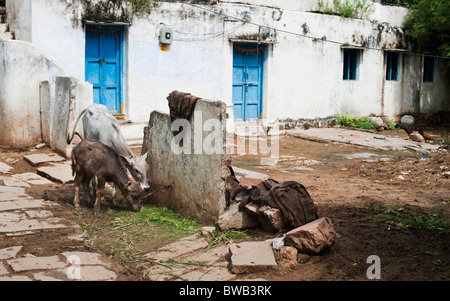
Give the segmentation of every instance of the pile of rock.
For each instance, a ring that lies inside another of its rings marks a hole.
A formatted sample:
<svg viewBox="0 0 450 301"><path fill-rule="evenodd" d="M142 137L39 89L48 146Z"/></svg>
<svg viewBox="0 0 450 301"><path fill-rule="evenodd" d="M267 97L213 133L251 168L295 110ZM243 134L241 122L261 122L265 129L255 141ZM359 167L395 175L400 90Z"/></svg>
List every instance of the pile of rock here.
<svg viewBox="0 0 450 301"><path fill-rule="evenodd" d="M259 207L253 203L249 203L244 210L239 211L238 204L233 204L224 214L219 217L218 225L222 231L233 229L242 229L254 227L260 225L265 229L272 232L287 232L281 237L263 241L232 244L229 247L231 271L234 273L250 273L269 268L275 268L279 265L285 268L294 268L298 263L298 258L299 254L303 254L314 255L319 254L334 244L337 234L329 217L324 217L296 228L289 231L283 220L281 213L278 209L267 206Z"/></svg>
<svg viewBox="0 0 450 301"><path fill-rule="evenodd" d="M227 180L227 190L230 204L225 212L219 218L217 224L222 231L234 229L245 229L260 226L267 232L278 233L285 233L282 237L260 242L248 242L230 245L229 249L231 261L231 272L236 273L250 273L265 268L277 266L276 257L281 266L289 268L297 265L298 252L311 255L320 253L331 246L334 242L337 235L329 218L325 217L318 219L317 210L312 199L304 186L294 181L289 181L280 183L271 179L253 179L247 187L242 181L238 180L232 168L231 175Z"/></svg>

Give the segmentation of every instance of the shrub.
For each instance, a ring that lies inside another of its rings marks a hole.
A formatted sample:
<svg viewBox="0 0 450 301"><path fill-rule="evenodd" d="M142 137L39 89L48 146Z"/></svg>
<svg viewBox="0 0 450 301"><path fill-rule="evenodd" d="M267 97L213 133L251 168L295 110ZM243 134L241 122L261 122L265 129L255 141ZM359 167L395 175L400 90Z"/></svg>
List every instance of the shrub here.
<svg viewBox="0 0 450 301"><path fill-rule="evenodd" d="M344 18L364 18L371 14L374 10L372 1L368 0L333 0L333 5L329 6L328 0L320 0L318 4L319 6L319 11L325 14L338 15Z"/></svg>
<svg viewBox="0 0 450 301"><path fill-rule="evenodd" d="M337 114L335 115L336 123L342 126L346 126L351 127L365 129L371 130L376 129L376 124L371 121L369 117L363 117L359 118L357 117L349 116L342 114Z"/></svg>

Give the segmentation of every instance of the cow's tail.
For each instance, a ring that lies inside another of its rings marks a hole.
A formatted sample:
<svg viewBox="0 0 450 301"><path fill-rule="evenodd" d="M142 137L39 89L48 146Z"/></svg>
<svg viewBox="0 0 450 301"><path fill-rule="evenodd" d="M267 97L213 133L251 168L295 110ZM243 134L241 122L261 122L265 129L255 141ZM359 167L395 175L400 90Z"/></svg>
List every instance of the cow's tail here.
<svg viewBox="0 0 450 301"><path fill-rule="evenodd" d="M71 134L69 137L69 134L66 141L69 145L72 141L75 134L76 127L80 119L85 112L87 108L83 110L79 115L76 121ZM77 133L80 138L82 137Z"/></svg>
<svg viewBox="0 0 450 301"><path fill-rule="evenodd" d="M72 150L71 158L72 164L71 168L72 166L72 176L76 175L75 174L75 170L76 166L75 161L76 159L74 154Z"/></svg>

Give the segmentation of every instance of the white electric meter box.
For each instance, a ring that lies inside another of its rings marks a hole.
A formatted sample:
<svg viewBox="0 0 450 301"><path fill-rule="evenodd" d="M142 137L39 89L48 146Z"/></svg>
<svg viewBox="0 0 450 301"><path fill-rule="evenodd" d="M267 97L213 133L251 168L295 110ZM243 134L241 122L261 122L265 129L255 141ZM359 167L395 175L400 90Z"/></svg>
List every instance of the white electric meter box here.
<svg viewBox="0 0 450 301"><path fill-rule="evenodd" d="M173 40L173 31L170 29L166 27L163 27L160 31L159 39L160 43L164 44L168 44L168 45L172 44Z"/></svg>

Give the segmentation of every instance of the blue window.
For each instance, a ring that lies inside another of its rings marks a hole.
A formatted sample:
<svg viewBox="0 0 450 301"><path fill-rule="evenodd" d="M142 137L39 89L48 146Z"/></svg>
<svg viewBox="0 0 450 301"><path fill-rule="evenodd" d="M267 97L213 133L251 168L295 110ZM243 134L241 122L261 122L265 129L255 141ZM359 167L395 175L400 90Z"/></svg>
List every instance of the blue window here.
<svg viewBox="0 0 450 301"><path fill-rule="evenodd" d="M435 59L434 57L425 56L424 58L424 62L423 81L426 82L433 82L434 75L434 71Z"/></svg>
<svg viewBox="0 0 450 301"><path fill-rule="evenodd" d="M387 52L386 55L386 80L391 81L397 81L398 75L398 74L399 54L394 52Z"/></svg>
<svg viewBox="0 0 450 301"><path fill-rule="evenodd" d="M353 49L344 49L343 52L344 56L343 71L343 79L346 80L356 80L357 78L357 74L358 58L359 50Z"/></svg>

